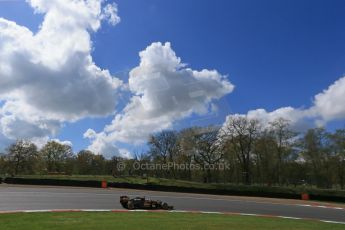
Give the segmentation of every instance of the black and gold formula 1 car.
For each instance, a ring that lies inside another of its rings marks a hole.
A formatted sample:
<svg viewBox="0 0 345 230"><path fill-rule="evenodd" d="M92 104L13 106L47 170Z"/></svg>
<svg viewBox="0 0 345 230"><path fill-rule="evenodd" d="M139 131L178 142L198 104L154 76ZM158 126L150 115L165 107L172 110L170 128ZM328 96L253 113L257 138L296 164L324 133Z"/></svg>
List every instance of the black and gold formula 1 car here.
<svg viewBox="0 0 345 230"><path fill-rule="evenodd" d="M130 210L137 209L158 209L169 210L173 210L173 206L170 206L166 203L159 200L153 200L147 199L144 197L136 197L131 199L127 196L121 196L120 198L120 202L123 207Z"/></svg>

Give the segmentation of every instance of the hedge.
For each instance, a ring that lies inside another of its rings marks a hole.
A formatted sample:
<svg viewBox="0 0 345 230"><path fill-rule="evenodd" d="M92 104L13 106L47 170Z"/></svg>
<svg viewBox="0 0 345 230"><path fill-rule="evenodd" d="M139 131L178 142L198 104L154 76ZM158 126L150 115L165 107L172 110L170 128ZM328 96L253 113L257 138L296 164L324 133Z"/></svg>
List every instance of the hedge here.
<svg viewBox="0 0 345 230"><path fill-rule="evenodd" d="M43 179L23 178L19 178L12 177L8 178L5 178L4 183L11 184L15 184L36 185L44 185L63 186L67 186L86 187L101 187L101 181L96 181L88 180L84 181L76 180L53 179Z"/></svg>
<svg viewBox="0 0 345 230"><path fill-rule="evenodd" d="M308 189L307 188L306 193L308 193L311 200L328 201L337 202L341 202L345 203L345 191L334 190L318 189Z"/></svg>
<svg viewBox="0 0 345 230"><path fill-rule="evenodd" d="M161 191L172 192L193 193L221 195L249 196L293 199L300 199L302 192L308 193L311 200L341 202L345 202L345 191L316 189L307 189L303 190L283 187L273 187L236 185L228 186L218 186L221 188L208 188L186 187L162 185L150 183L144 184L121 183L117 182L108 182L107 187L134 189L144 190ZM85 181L81 180L55 179L42 179L12 177L8 178L5 178L4 182L8 184L20 184L43 185L67 186L90 187L101 187L101 181L97 181L89 180Z"/></svg>
<svg viewBox="0 0 345 230"><path fill-rule="evenodd" d="M276 198L299 199L301 194L291 190L283 190L279 188L259 187L252 187L248 186L244 189L242 185L237 188L227 189L211 189L191 187L186 187L172 186L152 184L138 184L124 183L110 182L107 187L122 188L136 189L145 190L161 191L172 192L195 193L205 194L220 195L227 195L246 196L269 197Z"/></svg>
<svg viewBox="0 0 345 230"><path fill-rule="evenodd" d="M227 188L219 189L213 189L190 187L183 187L162 185L152 184L137 184L125 183L109 182L108 187L120 188L137 189L144 190L163 191L172 192L195 193L205 194L220 195L248 196L259 197L279 198L292 199L301 199L301 193L304 192L308 193L311 200L327 201L338 202L345 202L345 191L333 190L312 189L308 189L304 191L298 189L294 189L281 187L274 187L252 186L228 186Z"/></svg>

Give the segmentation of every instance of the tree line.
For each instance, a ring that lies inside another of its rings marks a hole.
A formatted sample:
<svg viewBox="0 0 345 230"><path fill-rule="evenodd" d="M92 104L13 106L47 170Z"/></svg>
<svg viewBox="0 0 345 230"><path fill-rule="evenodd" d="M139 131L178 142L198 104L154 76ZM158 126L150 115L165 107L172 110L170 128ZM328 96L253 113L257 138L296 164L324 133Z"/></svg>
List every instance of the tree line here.
<svg viewBox="0 0 345 230"><path fill-rule="evenodd" d="M320 188L339 188L344 189L345 183L345 129L339 129L329 133L323 128L310 129L303 133L294 132L288 120L279 118L265 126L257 120L244 117L231 117L223 127L209 127L205 128L195 127L185 129L179 132L173 131L163 131L151 136L149 143L149 151L141 157L147 161L165 163L169 162L180 163L191 163L203 165L226 163L230 165L229 169L223 171L206 169L202 171L177 171L173 169L169 172L147 172L154 176L193 180L207 182L215 182L243 184L278 185L283 186L307 184L316 186Z"/></svg>
<svg viewBox="0 0 345 230"><path fill-rule="evenodd" d="M18 175L24 175L65 174L70 175L74 174L97 175L103 175L107 174L107 170L111 168L111 161L107 161L102 155L95 154L88 150L83 150L74 155L71 146L62 144L55 141L50 141L39 150L35 144L24 140L18 140L7 148L6 153L1 154L0 159L0 174L5 174L13 176Z"/></svg>
<svg viewBox="0 0 345 230"><path fill-rule="evenodd" d="M179 179L209 183L224 183L274 185L284 186L305 184L312 185L322 188L339 188L344 189L345 183L345 128L329 132L322 128L314 128L302 133L294 132L288 120L280 118L266 125L254 119L234 116L227 120L226 124L221 127L192 127L183 129L179 131L165 130L151 135L148 141L148 151L135 153L133 159L123 159L116 157L107 160L100 154L95 154L88 150L83 150L74 154L70 146L51 141L46 144L42 149L38 149L34 144L28 141L19 140L8 147L5 153L0 156L0 174L18 175L23 174L71 174L129 176L154 177L173 179ZM171 164L200 165L199 170L193 170L189 167L183 169L172 167L165 170L133 167L137 164ZM222 170L206 166L225 164L231 166ZM119 167L120 162L123 167Z"/></svg>

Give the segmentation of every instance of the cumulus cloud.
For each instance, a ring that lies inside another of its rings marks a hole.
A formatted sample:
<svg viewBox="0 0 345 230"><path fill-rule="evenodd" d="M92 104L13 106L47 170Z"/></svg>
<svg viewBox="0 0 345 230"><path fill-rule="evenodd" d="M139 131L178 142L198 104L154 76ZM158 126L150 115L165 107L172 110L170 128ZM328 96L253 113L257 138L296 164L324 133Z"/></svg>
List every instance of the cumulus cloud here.
<svg viewBox="0 0 345 230"><path fill-rule="evenodd" d="M73 145L74 144L70 141L66 140L63 141L59 139L54 138L56 139L52 139L49 141L53 141L63 145L67 145L72 147Z"/></svg>
<svg viewBox="0 0 345 230"><path fill-rule="evenodd" d="M13 139L44 138L55 135L59 130L63 122L70 122L86 117L105 116L113 113L116 103L116 93L123 83L108 71L100 68L94 63L91 55L92 45L89 33L96 32L101 26L102 20L107 20L110 24L114 25L120 21L117 12L117 4L102 5L103 0L27 0L37 13L44 14L44 19L37 33L33 33L30 29L16 24L15 22L0 18L0 99L0 131L6 138Z"/></svg>
<svg viewBox="0 0 345 230"><path fill-rule="evenodd" d="M0 156L3 153L5 153L6 149L11 143L12 141L10 140L6 137L0 132Z"/></svg>
<svg viewBox="0 0 345 230"><path fill-rule="evenodd" d="M147 140L149 134L172 127L175 122L193 114L203 114L207 112L212 108L212 101L216 100L233 91L234 87L227 79L227 77L222 75L215 70L205 70L197 71L187 67L175 53L172 49L169 42L164 44L157 42L152 44L139 53L140 59L140 64L131 70L129 76L129 89L133 95L129 102L122 113L115 116L111 124L107 125L102 132L98 133L92 130L88 130L84 136L92 140L92 144L88 147L94 151L105 152L113 147L115 142L136 143L141 143Z"/></svg>
<svg viewBox="0 0 345 230"><path fill-rule="evenodd" d="M303 131L309 128L313 127L314 123L312 113L308 110L301 109L297 109L292 107L283 107L276 110L269 112L264 109L257 109L248 111L247 114L231 114L226 117L225 125L228 124L229 120L230 119L238 117L245 117L251 119L258 120L263 128L267 128L271 123L281 118L288 121L292 129L296 131Z"/></svg>
<svg viewBox="0 0 345 230"><path fill-rule="evenodd" d="M339 119L345 119L345 77L342 77L331 85L325 90L321 93L317 94L314 98L312 106L304 109L300 108L286 107L280 108L271 112L268 112L264 109L258 109L249 111L247 114L232 114L227 117L225 124L227 124L227 121L232 118L238 116L246 117L250 119L256 119L260 121L263 126L267 126L271 122L276 121L279 117L289 121L293 130L299 131L303 131L307 129L312 127L325 125L327 122Z"/></svg>
<svg viewBox="0 0 345 230"><path fill-rule="evenodd" d="M334 83L321 93L316 95L314 101L314 106L311 108L312 112L320 116L323 122L325 122L337 119L345 119L345 77L342 77Z"/></svg>
<svg viewBox="0 0 345 230"><path fill-rule="evenodd" d="M62 140L55 138L50 138L47 136L43 137L36 137L30 138L30 141L35 144L38 148L39 149L43 148L48 142L53 141L63 145L67 145L73 147L73 143L71 141L67 140Z"/></svg>

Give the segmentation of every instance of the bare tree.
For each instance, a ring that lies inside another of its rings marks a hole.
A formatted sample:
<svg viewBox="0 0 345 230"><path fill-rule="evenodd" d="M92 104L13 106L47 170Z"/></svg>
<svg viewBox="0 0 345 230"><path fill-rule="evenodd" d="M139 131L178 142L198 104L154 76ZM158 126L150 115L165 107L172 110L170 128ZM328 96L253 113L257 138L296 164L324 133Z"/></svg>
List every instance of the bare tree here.
<svg viewBox="0 0 345 230"><path fill-rule="evenodd" d="M159 133L154 135L150 135L149 141L150 151L153 157L159 158L163 163L167 163L169 161L173 161L173 159L175 155L178 148L177 143L177 136L176 132L172 131L163 131Z"/></svg>
<svg viewBox="0 0 345 230"><path fill-rule="evenodd" d="M180 149L177 161L180 163L184 163L190 166L193 162L196 143L196 138L195 138L198 132L198 128L196 127L191 127L193 128L188 128L184 129L179 133L178 138L178 144ZM181 174L186 174L186 178L190 180L192 179L192 174L191 167L188 167L186 171Z"/></svg>
<svg viewBox="0 0 345 230"><path fill-rule="evenodd" d="M283 164L284 159L288 154L289 156L289 152L291 149L291 145L292 139L298 134L294 132L292 132L289 128L290 126L289 121L283 118L278 118L278 119L270 123L269 131L271 132L275 140L275 151L277 159L276 172L277 177L277 181L279 185L282 184L282 174Z"/></svg>
<svg viewBox="0 0 345 230"><path fill-rule="evenodd" d="M221 130L220 134L222 138L230 147L235 154L242 168L242 173L243 181L246 185L251 183L251 161L253 153L254 148L254 144L259 134L260 126L258 120L250 119L246 117L238 116L233 116L228 119L226 123Z"/></svg>
<svg viewBox="0 0 345 230"><path fill-rule="evenodd" d="M174 131L163 131L161 132L151 136L148 143L150 148L150 153L154 160L157 160L164 164L166 164L169 162L174 162L175 158L178 153L179 150L177 133ZM173 167L169 169L171 174L172 173L175 178L175 172Z"/></svg>
<svg viewBox="0 0 345 230"><path fill-rule="evenodd" d="M255 153L256 159L255 157L256 175L258 182L263 183L267 183L269 186L272 185L275 180L277 172L276 167L277 163L276 150L276 141L273 134L268 130L264 130L255 142Z"/></svg>
<svg viewBox="0 0 345 230"><path fill-rule="evenodd" d="M335 131L335 133L329 135L331 143L331 151L333 152L335 159L335 165L334 165L336 168L338 181L342 190L343 189L345 188L345 129L339 129Z"/></svg>
<svg viewBox="0 0 345 230"><path fill-rule="evenodd" d="M304 158L312 167L312 173L313 179L318 187L328 188L332 188L332 180L331 176L332 166L330 165L332 157L331 152L329 148L329 136L327 132L322 128L309 129L301 141L302 145L302 153Z"/></svg>
<svg viewBox="0 0 345 230"><path fill-rule="evenodd" d="M219 163L223 156L222 150L223 146L220 141L219 133L219 129L214 127L208 127L210 128L199 129L199 133L195 137L195 144L194 148L195 152L194 159L198 164L200 164L206 173L206 177L204 179L205 183L211 182L212 178L211 169L215 167L217 163Z"/></svg>

